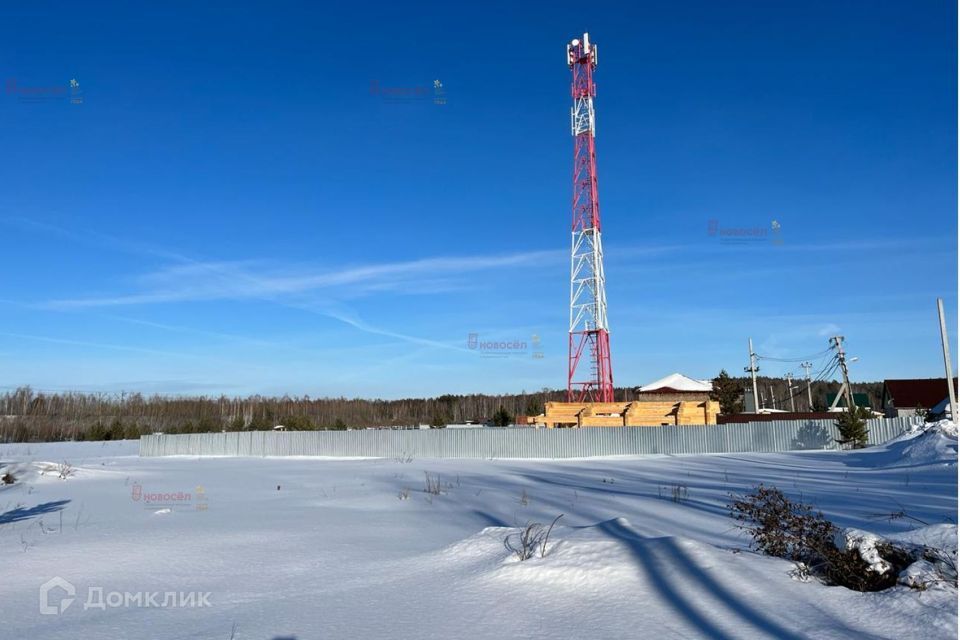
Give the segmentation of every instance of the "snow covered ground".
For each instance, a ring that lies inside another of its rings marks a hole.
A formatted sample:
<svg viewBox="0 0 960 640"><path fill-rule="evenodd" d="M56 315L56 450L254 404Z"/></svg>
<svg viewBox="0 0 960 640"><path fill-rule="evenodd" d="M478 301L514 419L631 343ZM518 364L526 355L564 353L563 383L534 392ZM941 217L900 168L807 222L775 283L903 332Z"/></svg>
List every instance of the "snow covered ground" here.
<svg viewBox="0 0 960 640"><path fill-rule="evenodd" d="M956 547L957 487L957 438L929 433L863 451L528 461L259 458L137 458L135 442L0 445L0 463L17 478L15 484L0 487L0 638L101 638L208 639L421 638L957 638L957 593L952 587L860 593L791 578L792 562L753 554L725 510L729 492L744 493L760 481L816 505L838 524L908 541ZM543 556L519 562L503 543L529 521L548 523L562 513ZM440 495L424 491L428 474Z"/></svg>

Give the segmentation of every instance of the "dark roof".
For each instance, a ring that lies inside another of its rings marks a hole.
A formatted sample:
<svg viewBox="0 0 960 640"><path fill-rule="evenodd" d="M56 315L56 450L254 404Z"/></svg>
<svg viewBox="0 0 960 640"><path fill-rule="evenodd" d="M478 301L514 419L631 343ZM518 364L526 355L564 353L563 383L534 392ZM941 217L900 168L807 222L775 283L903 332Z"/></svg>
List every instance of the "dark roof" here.
<svg viewBox="0 0 960 640"><path fill-rule="evenodd" d="M932 379L892 379L884 380L884 403L892 398L892 405L899 408L913 408L920 406L928 409L932 408L944 400L948 395L946 383L946 378L934 378ZM957 387L957 378L954 378L954 387Z"/></svg>
<svg viewBox="0 0 960 640"><path fill-rule="evenodd" d="M722 424L756 422L768 422L789 420L790 421L829 420L836 420L841 414L834 412L778 412L780 413L758 414L750 413L723 415L723 414L717 416L717 423Z"/></svg>
<svg viewBox="0 0 960 640"><path fill-rule="evenodd" d="M855 405L861 407L870 408L869 394L856 392L853 395ZM831 407L837 396L837 393L828 393L826 396L826 405ZM837 404L838 407L847 407L846 395L842 394L838 403Z"/></svg>

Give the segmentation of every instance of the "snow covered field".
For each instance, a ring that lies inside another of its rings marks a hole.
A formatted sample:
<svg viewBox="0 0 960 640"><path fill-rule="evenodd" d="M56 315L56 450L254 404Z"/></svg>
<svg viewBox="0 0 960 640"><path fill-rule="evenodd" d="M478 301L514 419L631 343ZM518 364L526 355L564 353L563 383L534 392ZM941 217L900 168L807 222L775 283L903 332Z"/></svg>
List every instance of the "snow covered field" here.
<svg viewBox="0 0 960 640"><path fill-rule="evenodd" d="M840 526L956 548L957 485L956 438L932 433L863 451L530 461L258 458L137 458L135 442L0 445L0 461L17 481L0 488L0 638L208 639L418 638L957 638L957 593L952 587L915 591L902 586L878 593L860 593L791 578L791 562L754 554L724 509L730 492L743 493L761 481L818 507ZM546 557L519 562L504 545L504 538L532 520L547 523L563 513L548 542ZM62 581L43 598L40 586L56 576ZM440 495L424 491L428 476ZM64 460L73 466L60 478Z"/></svg>

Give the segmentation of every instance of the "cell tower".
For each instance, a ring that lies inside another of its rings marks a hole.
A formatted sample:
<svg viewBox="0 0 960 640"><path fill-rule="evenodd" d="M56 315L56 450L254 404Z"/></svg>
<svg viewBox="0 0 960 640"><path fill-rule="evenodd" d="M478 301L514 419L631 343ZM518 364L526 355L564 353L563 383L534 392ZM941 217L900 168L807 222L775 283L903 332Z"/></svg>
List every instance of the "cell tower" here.
<svg viewBox="0 0 960 640"><path fill-rule="evenodd" d="M574 138L574 157L572 209L573 213L568 376L567 401L572 402L613 402L614 398L603 263L595 146L595 115L593 101L596 94L593 74L597 64L597 46L589 42L589 35L585 32L582 40L575 39L567 45L567 63L572 72L572 88L571 131Z"/></svg>

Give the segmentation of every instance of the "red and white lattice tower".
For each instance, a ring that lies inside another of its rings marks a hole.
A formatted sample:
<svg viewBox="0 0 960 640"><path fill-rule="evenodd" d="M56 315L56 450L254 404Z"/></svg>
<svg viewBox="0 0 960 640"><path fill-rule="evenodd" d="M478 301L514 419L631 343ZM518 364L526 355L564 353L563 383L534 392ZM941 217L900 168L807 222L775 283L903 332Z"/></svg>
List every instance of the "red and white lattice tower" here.
<svg viewBox="0 0 960 640"><path fill-rule="evenodd" d="M593 100L596 94L593 76L597 63L597 46L589 42L589 35L584 33L582 40L575 39L567 45L567 61L572 73L572 90L571 129L574 139L573 208L568 380L567 401L572 402L613 402L614 396L604 276L595 146L595 116Z"/></svg>

